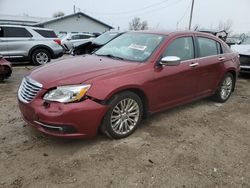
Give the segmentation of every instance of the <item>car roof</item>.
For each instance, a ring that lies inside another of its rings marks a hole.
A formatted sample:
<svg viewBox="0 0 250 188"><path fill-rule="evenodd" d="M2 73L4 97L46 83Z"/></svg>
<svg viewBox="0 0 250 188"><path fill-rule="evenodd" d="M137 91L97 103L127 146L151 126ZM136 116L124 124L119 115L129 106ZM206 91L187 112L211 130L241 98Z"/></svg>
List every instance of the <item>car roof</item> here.
<svg viewBox="0 0 250 188"><path fill-rule="evenodd" d="M203 32L187 30L181 30L183 31L179 30L141 30L139 31L131 31L129 32L142 33L155 34L168 36L183 35L187 34L192 35L198 35L211 38L219 40L217 39L220 39L212 34Z"/></svg>

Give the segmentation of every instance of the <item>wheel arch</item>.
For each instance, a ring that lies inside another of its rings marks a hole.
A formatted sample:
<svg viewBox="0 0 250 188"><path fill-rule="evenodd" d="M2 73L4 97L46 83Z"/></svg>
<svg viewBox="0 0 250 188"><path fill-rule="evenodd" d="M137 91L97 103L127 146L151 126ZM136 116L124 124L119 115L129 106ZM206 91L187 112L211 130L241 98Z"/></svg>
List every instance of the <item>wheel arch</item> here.
<svg viewBox="0 0 250 188"><path fill-rule="evenodd" d="M147 117L148 113L148 105L149 103L148 98L145 92L145 91L138 87L129 87L123 88L125 87L112 91L114 92L111 92L106 96L105 103L108 104L110 103L112 97L120 93L127 91L133 92L134 93L141 99L143 107L143 117Z"/></svg>
<svg viewBox="0 0 250 188"><path fill-rule="evenodd" d="M32 55L34 51L39 49L43 49L49 52L49 53L52 59L53 57L53 50L49 47L45 45L37 45L33 47L29 50L29 52L28 56L30 60L32 59Z"/></svg>

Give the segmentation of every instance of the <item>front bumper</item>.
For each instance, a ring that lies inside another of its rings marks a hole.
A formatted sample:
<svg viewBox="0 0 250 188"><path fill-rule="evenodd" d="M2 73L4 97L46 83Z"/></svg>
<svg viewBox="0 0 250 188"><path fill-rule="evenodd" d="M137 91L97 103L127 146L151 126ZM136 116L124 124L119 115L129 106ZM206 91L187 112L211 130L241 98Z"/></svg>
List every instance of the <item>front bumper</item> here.
<svg viewBox="0 0 250 188"><path fill-rule="evenodd" d="M75 103L66 104L56 103L50 103L49 107L44 105L44 101L41 99L35 99L30 103L23 103L22 101L18 100L20 110L22 114L23 118L27 123L31 125L39 131L52 136L68 138L91 138L95 136L101 123L102 119L106 112L109 106L102 105L91 100L87 99L81 102Z"/></svg>
<svg viewBox="0 0 250 188"><path fill-rule="evenodd" d="M250 56L244 55L240 55L240 72L243 73L250 73Z"/></svg>

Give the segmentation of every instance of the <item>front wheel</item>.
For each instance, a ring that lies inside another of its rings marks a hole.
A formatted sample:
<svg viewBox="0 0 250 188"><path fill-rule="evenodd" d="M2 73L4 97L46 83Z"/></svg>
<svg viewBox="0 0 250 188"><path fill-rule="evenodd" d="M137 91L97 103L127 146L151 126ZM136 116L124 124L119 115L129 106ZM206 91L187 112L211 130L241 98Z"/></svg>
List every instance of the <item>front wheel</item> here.
<svg viewBox="0 0 250 188"><path fill-rule="evenodd" d="M51 58L49 52L47 50L43 49L39 49L35 50L32 54L32 62L36 65L42 65L47 63L50 62Z"/></svg>
<svg viewBox="0 0 250 188"><path fill-rule="evenodd" d="M213 97L213 98L216 102L220 102L222 103L227 101L231 95L234 87L235 80L232 74L231 73L227 73L223 78L216 92Z"/></svg>
<svg viewBox="0 0 250 188"><path fill-rule="evenodd" d="M138 95L132 92L128 91L127 91L116 95L112 98L110 103L111 107L106 114L103 120L101 127L102 132L103 132L109 137L117 139L124 138L132 134L135 130L140 122L142 118L143 109L141 100Z"/></svg>

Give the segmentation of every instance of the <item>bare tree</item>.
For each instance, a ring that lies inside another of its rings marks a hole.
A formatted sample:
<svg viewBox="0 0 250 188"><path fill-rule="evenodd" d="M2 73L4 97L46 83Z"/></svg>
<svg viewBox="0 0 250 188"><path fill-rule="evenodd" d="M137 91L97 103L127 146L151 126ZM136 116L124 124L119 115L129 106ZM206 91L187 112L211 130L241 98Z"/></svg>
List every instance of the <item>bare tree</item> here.
<svg viewBox="0 0 250 188"><path fill-rule="evenodd" d="M139 17L135 17L129 24L129 30L144 30L148 29L148 24L146 20L145 22L145 20L141 22L140 18Z"/></svg>
<svg viewBox="0 0 250 188"><path fill-rule="evenodd" d="M59 11L53 14L54 19L55 18L58 17L61 17L65 15L65 13L61 11Z"/></svg>
<svg viewBox="0 0 250 188"><path fill-rule="evenodd" d="M229 19L225 22L220 21L219 25L218 26L219 31L220 30L224 30L228 33L230 33L228 34L232 33L232 31L233 21Z"/></svg>

